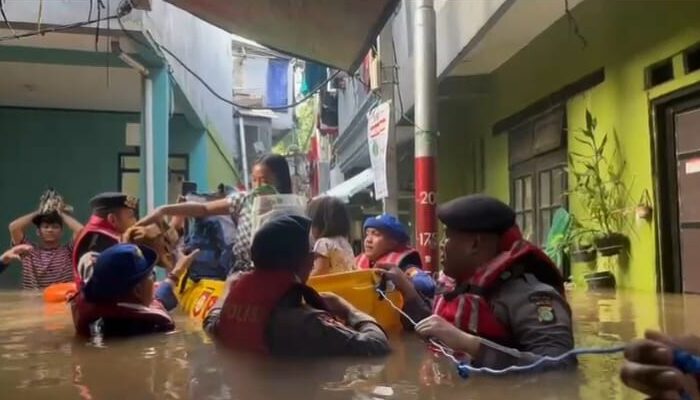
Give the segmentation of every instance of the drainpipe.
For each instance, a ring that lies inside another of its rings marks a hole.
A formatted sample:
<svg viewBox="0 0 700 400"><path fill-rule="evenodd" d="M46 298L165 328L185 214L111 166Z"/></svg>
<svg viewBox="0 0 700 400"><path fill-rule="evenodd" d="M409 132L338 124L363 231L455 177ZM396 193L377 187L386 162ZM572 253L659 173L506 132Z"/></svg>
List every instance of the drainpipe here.
<svg viewBox="0 0 700 400"><path fill-rule="evenodd" d="M143 83L144 125L144 139L143 157L145 158L146 202L147 211L150 212L154 210L155 206L155 196L154 192L155 186L154 155L153 109L153 83L151 79L146 76L142 78Z"/></svg>
<svg viewBox="0 0 700 400"><path fill-rule="evenodd" d="M436 18L433 0L417 0L416 5L414 39L415 48L414 61L415 107L415 195L416 217L416 234L417 248L423 259L424 268L432 272L436 272L438 259L436 205L436 177L435 164L437 149L437 120L436 95L437 91L436 68L436 37L435 22Z"/></svg>
<svg viewBox="0 0 700 400"><path fill-rule="evenodd" d="M241 146L241 154L243 170L244 179L244 183L246 190L250 190L249 180L248 161L247 154L246 135L245 137L244 119L242 113L238 110L239 125L238 129L239 133L239 139Z"/></svg>

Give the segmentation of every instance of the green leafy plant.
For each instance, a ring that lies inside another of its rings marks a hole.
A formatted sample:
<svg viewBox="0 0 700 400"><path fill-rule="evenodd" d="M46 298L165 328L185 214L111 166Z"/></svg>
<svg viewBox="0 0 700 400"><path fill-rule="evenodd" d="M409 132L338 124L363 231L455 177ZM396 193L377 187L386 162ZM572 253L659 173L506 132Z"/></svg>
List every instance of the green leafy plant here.
<svg viewBox="0 0 700 400"><path fill-rule="evenodd" d="M611 142L607 133L600 138L596 138L597 120L587 109L586 114L586 126L577 133L573 138L587 149L586 153L573 152L569 153L570 172L573 177L573 186L570 191L581 203L588 214L589 218L585 219L578 218L581 227L587 231L587 235L593 235L593 241L602 255L612 255L617 253L627 240L625 236L621 233L628 223L629 208L626 203L629 198L628 188L623 179L626 162L620 159L618 151L619 146L617 135L613 132ZM608 149L612 142L612 151Z"/></svg>

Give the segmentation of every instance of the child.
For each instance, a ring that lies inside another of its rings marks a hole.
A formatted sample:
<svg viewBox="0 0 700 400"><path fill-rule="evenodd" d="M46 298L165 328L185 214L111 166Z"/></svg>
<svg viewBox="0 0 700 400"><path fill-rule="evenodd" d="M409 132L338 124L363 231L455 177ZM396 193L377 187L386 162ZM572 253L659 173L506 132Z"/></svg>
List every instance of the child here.
<svg viewBox="0 0 700 400"><path fill-rule="evenodd" d="M315 255L314 266L311 276L351 271L356 269L353 251L348 239L350 235L350 219L346 207L339 199L328 196L315 199L310 202L307 209L307 213L312 222L311 235L314 242L313 251Z"/></svg>
<svg viewBox="0 0 700 400"><path fill-rule="evenodd" d="M405 228L397 218L388 214L383 214L376 217L367 218L363 228L365 233L364 248L364 253L357 258L357 264L360 269L378 268L389 270L396 266L409 277L418 293L427 299L431 299L435 293L435 282L429 274L422 270L422 264L420 254L414 249L409 246L410 238Z"/></svg>

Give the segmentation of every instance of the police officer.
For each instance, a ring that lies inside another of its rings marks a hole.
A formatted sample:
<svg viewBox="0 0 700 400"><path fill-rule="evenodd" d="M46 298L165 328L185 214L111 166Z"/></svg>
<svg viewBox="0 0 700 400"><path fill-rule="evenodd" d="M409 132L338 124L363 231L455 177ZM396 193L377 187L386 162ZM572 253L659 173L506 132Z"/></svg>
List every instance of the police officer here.
<svg viewBox="0 0 700 400"><path fill-rule="evenodd" d="M565 298L563 280L557 268L541 250L524 240L515 222L515 213L510 207L496 199L483 195L471 195L453 200L438 208L438 217L446 228L442 254L444 273L456 281L455 289L438 297L433 305L432 316L429 307L401 277L398 273L388 273L404 294L406 304L405 309L418 323L416 329L419 334L439 339L455 350L471 354L473 364L498 368L531 363L543 355L556 356L574 348L570 308Z"/></svg>
<svg viewBox="0 0 700 400"><path fill-rule="evenodd" d="M228 282L229 288L219 303L215 305L204 321L204 329L226 348L282 356L374 356L388 354L389 348L387 336L373 318L361 312L339 297L331 294L321 296L305 284L313 267L313 255L310 242L311 220L300 216L276 216L264 223L255 234L250 251L254 267L253 271L241 273Z"/></svg>
<svg viewBox="0 0 700 400"><path fill-rule="evenodd" d="M78 236L75 242L73 252L73 266L76 283L79 288L90 273L92 264L99 253L112 246L119 243L121 235L130 227L136 223L138 208L138 198L117 192L105 192L97 195L90 200L90 205L92 209L92 214L88 222Z"/></svg>

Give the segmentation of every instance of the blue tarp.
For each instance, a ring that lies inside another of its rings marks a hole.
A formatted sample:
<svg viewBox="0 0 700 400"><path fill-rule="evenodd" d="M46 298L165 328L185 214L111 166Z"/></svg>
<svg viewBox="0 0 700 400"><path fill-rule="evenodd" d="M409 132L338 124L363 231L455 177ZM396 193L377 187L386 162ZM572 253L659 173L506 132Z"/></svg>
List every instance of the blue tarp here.
<svg viewBox="0 0 700 400"><path fill-rule="evenodd" d="M268 107L280 107L288 104L288 77L289 61L285 59L272 59L268 61L267 76L267 85L266 102Z"/></svg>

